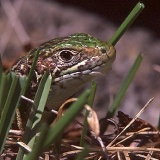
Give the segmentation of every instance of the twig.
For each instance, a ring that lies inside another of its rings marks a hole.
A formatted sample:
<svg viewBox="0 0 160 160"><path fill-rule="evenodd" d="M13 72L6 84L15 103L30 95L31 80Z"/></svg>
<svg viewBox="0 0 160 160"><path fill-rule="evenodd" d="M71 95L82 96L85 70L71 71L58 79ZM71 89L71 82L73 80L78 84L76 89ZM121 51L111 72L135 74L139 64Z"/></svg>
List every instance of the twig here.
<svg viewBox="0 0 160 160"><path fill-rule="evenodd" d="M112 144L113 146L113 144L119 137L122 133L124 133L127 128L140 116L149 105L149 104L153 101L154 97L150 99L145 105L137 114L129 123L124 129L120 132L110 144L108 144L106 148L108 149L108 146L109 148Z"/></svg>

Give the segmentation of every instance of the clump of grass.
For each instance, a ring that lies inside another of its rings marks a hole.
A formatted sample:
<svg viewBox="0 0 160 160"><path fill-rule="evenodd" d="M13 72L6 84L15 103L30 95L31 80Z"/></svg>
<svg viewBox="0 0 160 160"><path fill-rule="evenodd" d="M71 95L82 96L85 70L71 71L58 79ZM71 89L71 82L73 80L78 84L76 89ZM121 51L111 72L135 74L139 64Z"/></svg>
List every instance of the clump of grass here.
<svg viewBox="0 0 160 160"><path fill-rule="evenodd" d="M2 64L0 59L0 111L1 115L0 124L0 151L5 155L8 148L12 148L11 155L18 160L27 159L31 160L40 159L44 159L48 157L52 157L52 159L59 159L64 156L67 159L85 159L86 156L89 159L110 159L118 159L118 157L125 157L129 156L134 159L137 155L139 150L144 152L138 156L149 158L151 154L155 159L160 155L160 151L155 148L151 149L143 148L133 148L127 143L131 143L130 137L126 136L124 141L122 142L118 139L120 136L115 140L113 136L118 133L113 133L112 136L106 136L103 134L107 127L106 123L102 127L97 120L96 113L89 106L93 105L94 98L96 90L96 85L93 81L91 88L87 89L78 99L75 103L74 102L65 113L54 125L50 126L46 123L42 123L41 119L47 98L51 84L52 78L47 72L45 74L41 80L37 92L31 105L31 109L24 133L20 131L20 136L16 139L15 136L8 134L14 119L16 110L19 107L21 98L25 93L30 84L38 56L38 49L28 77L24 78L18 77L12 73L7 74L2 72ZM110 119L116 112L128 88L132 81L143 57L139 54L133 66L124 81L117 94L113 103L110 107L108 112L106 111L105 121L110 121L116 128L118 124ZM143 3L138 3L110 40L109 41L110 44L115 45L120 38L140 13L144 7ZM75 139L67 139L68 141L64 141L64 131L69 124L73 121L81 125L83 129L81 138ZM84 108L85 104L89 104L86 115L83 125L75 120L75 116L79 114ZM128 116L122 113L119 113L119 121L123 119L130 121ZM154 135L153 130L158 134L159 132L148 124L147 126ZM154 139L151 137L152 141L159 140L155 133ZM143 132L134 132L133 129L132 139L134 134L139 134ZM133 122L141 124L136 118ZM123 148L117 148L118 143L122 147L123 144ZM11 143L7 146L7 139ZM88 124L93 129L89 130ZM16 147L12 147L12 141ZM122 130L121 133L128 133ZM121 131L117 127L117 132ZM123 154L119 153L123 150ZM131 153L135 150L135 154ZM119 122L120 125L124 123ZM17 144L16 141L20 141ZM127 148L124 148L126 144ZM89 119L89 124L87 121Z"/></svg>

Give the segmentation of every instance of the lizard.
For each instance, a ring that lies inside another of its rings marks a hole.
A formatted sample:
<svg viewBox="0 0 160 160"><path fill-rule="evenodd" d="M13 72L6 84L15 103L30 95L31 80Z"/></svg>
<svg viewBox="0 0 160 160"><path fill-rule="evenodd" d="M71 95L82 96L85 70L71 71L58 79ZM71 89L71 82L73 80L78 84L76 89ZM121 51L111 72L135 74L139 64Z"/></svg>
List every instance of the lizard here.
<svg viewBox="0 0 160 160"><path fill-rule="evenodd" d="M116 51L114 47L106 42L96 38L88 34L82 33L76 33L66 37L62 37L53 39L46 42L33 49L28 53L20 58L15 62L11 68L11 72L13 72L19 76L28 76L34 57L36 51L39 50L38 58L34 72L34 75L31 82L31 90L35 93L38 85L42 77L47 70L53 78L49 94L46 105L49 110L53 109L57 110L63 102L69 98L82 88L83 85L95 77L99 76L100 74L104 74L111 69L112 64L116 57Z"/></svg>

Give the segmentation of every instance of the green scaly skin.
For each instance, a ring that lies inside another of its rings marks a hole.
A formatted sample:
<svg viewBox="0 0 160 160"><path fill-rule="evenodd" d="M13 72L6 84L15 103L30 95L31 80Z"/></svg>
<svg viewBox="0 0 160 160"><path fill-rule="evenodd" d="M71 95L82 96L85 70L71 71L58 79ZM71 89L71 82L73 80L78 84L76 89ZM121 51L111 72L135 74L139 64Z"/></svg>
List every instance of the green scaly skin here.
<svg viewBox="0 0 160 160"><path fill-rule="evenodd" d="M58 109L62 103L79 90L85 83L89 81L93 78L98 76L99 74L104 73L111 69L111 66L115 59L116 53L114 47L110 45L105 42L98 39L87 34L80 33L78 34L74 34L70 36L66 37L58 38L51 40L42 44L38 47L32 50L26 55L22 57L12 66L11 71L20 76L27 76L29 72L34 56L36 49L40 49L39 56L33 76L31 90L35 94L37 87L42 76L47 70L53 76L53 80L51 90L46 104L49 109Z"/></svg>

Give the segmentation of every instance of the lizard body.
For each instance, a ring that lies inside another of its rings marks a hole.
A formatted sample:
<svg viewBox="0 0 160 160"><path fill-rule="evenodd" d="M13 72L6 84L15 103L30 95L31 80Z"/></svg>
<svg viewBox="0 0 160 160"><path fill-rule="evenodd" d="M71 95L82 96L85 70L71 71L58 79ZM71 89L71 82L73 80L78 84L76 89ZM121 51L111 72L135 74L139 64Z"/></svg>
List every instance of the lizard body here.
<svg viewBox="0 0 160 160"><path fill-rule="evenodd" d="M112 68L111 66L115 59L116 53L114 47L110 45L105 42L98 39L87 34L82 33L78 33L67 37L63 37L54 39L44 43L32 50L26 55L22 57L12 66L11 71L15 73L16 75L21 76L27 76L31 67L36 50L39 50L39 55L37 63L34 72L34 76L33 76L31 89L35 92L41 78L46 71L50 71L49 72L53 78L52 84L46 105L47 105L48 109L58 109L62 103L75 93L87 82L101 73L105 73Z"/></svg>

